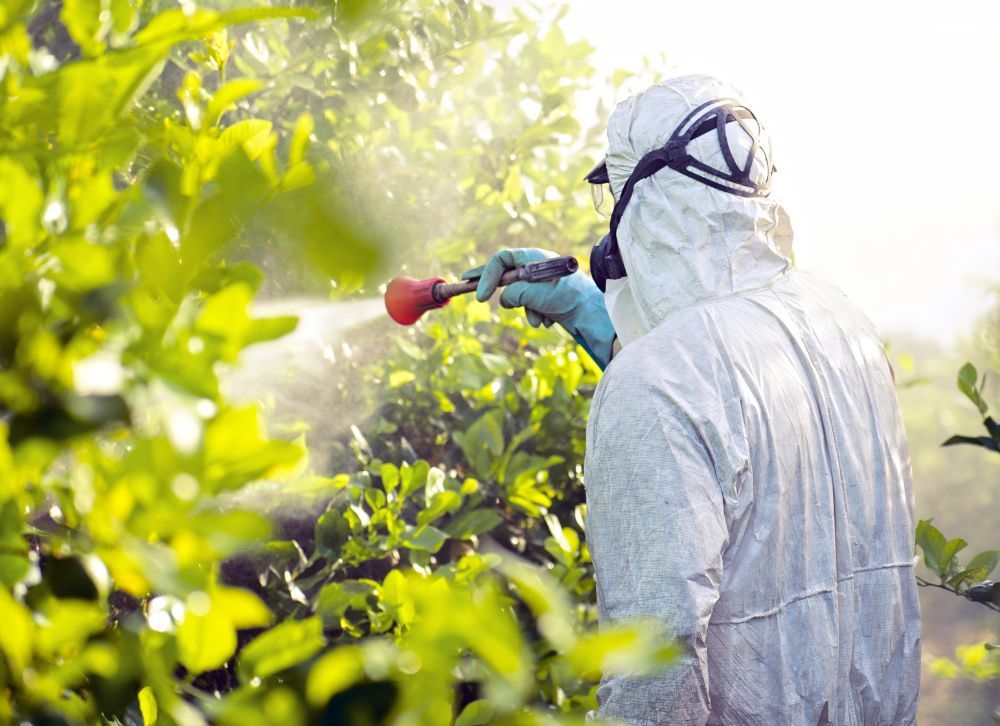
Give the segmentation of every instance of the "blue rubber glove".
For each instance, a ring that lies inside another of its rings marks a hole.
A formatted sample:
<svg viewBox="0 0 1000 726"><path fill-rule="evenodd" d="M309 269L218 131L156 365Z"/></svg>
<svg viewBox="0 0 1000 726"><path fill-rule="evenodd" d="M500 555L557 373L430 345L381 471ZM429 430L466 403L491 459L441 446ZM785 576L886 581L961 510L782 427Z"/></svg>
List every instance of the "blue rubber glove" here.
<svg viewBox="0 0 1000 726"><path fill-rule="evenodd" d="M506 308L524 307L528 321L534 327L559 323L589 354L603 370L610 362L615 332L605 307L603 295L590 278L579 271L569 276L546 282L515 282L505 287L500 297L500 304ZM554 252L532 248L505 249L493 255L486 264L469 270L462 275L463 279L479 279L476 296L479 301L485 301L493 295L504 272L510 269L557 256Z"/></svg>

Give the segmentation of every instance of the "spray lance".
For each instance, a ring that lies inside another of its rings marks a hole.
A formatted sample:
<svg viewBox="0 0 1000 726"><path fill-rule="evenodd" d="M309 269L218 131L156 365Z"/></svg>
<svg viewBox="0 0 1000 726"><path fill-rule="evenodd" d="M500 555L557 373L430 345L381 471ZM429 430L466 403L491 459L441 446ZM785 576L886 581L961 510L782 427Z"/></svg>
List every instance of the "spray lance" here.
<svg viewBox="0 0 1000 726"><path fill-rule="evenodd" d="M452 297L475 291L478 284L478 278L456 283L447 283L442 277L418 280L404 275L392 280L387 287L384 298L387 312L394 321L402 325L412 325L427 311L447 305ZM573 274L579 267L578 261L572 255L538 261L508 270L501 277L499 286L505 286L517 281L536 282L550 281Z"/></svg>

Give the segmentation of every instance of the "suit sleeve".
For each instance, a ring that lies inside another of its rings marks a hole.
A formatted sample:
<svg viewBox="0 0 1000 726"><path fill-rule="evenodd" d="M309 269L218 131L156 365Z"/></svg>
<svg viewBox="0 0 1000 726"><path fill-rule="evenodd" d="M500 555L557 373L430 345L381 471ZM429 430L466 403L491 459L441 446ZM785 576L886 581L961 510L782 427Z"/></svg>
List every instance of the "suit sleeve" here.
<svg viewBox="0 0 1000 726"><path fill-rule="evenodd" d="M662 673L651 675L605 674L598 689L599 716L624 720L630 724L705 724L709 714L709 674L706 646L708 623L719 595L724 548L729 538L724 499L717 468L726 455L717 450L721 437L707 422L693 420L684 406L661 391L636 385L611 386L598 394L589 423L586 465L587 539L595 569L600 624L604 626L633 618L651 619L682 646L685 655Z"/></svg>

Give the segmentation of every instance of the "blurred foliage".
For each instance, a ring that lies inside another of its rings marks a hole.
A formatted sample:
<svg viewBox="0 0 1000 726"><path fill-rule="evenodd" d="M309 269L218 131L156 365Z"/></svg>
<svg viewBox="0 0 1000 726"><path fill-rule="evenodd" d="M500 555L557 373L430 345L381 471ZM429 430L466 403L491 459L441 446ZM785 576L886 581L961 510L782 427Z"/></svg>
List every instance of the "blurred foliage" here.
<svg viewBox="0 0 1000 726"><path fill-rule="evenodd" d="M990 317L975 324L969 337L948 351L928 341L894 335L894 349L910 354L894 356L900 404L906 427L913 470L914 492L918 519L930 520L946 542L959 537L968 543L956 556L957 573L965 569L973 554L998 548L995 523L989 513L996 511L1000 490L995 469L1000 462L994 453L980 446L941 446L954 432L972 432L981 417L965 395L956 390L956 373L971 359L981 369L991 370L996 351L989 346ZM999 703L996 680L979 682L969 678L942 678L930 665L943 655L954 660L957 647L985 642L999 642L1000 620L995 612L940 588L941 576L926 566L924 552L918 548L917 576L929 585L921 589L922 639L923 664L918 723L945 723L968 726L990 723ZM984 400L990 400L996 375L988 371ZM963 590L978 586L979 580L964 583ZM996 579L996 569L989 577Z"/></svg>
<svg viewBox="0 0 1000 726"><path fill-rule="evenodd" d="M995 510L997 461L992 444L992 423L986 401L988 385L997 375L980 374L974 365L914 342L908 346L919 360L923 381L901 396L912 455L918 512L935 517L918 523L916 541L922 567L917 578L928 597L922 597L924 674L921 691L920 721L976 725L998 719L996 684L1000 675L991 643L1000 633L996 613L1000 600L1000 585L985 578L995 571L998 551L988 548L967 559L960 554L967 547L996 547L996 531L989 517L982 513ZM978 334L962 346L961 356L985 361L989 370L997 360L995 335L998 306L978 324ZM971 412L980 415L987 437L948 435L969 425ZM936 590L945 590L970 602L982 604L992 612L937 594ZM961 531L962 537L949 539L941 531ZM948 392L955 383L964 401ZM953 658L939 656L952 651ZM915 371L904 368L911 377ZM947 437L943 448L938 444Z"/></svg>
<svg viewBox="0 0 1000 726"><path fill-rule="evenodd" d="M677 654L644 624L595 632L592 571L584 539L580 459L587 395L600 373L581 352L550 333L460 302L407 338L382 366L378 388L387 395L376 427L356 434L358 465L353 473L325 476L305 470L304 442L269 439L256 406L233 406L220 393L219 376L247 346L289 333L295 318L256 318L249 309L266 270L287 257L307 260L315 278L349 291L371 282L380 262L415 258L453 265L504 240L585 240L596 221L574 198L586 166L571 99L591 71L586 44L568 44L555 24L523 15L499 24L488 8L459 0L258 7L197 8L191 2L6 2L0 15L0 508L0 720L5 722L282 723L573 723L592 707L601 671L659 669ZM308 539L279 538L265 516L219 497L257 480L287 477L328 500Z"/></svg>
<svg viewBox="0 0 1000 726"><path fill-rule="evenodd" d="M992 581L984 580L995 568L1000 560L1000 550L986 550L975 555L963 565L959 562L958 553L969 544L963 539L957 538L949 540L928 520L921 520L916 527L916 546L923 553L925 566L940 578L940 583L935 585L962 595L975 602L980 602L1000 612L1000 589L994 587Z"/></svg>
<svg viewBox="0 0 1000 726"><path fill-rule="evenodd" d="M358 471L329 478L305 477L290 485L288 491L333 492L309 535L274 541L225 563L224 580L253 589L281 617L320 616L328 639L351 648L352 659L386 658L386 643L371 644L372 635L400 633L423 666L410 665L407 654L394 650L403 722L447 723L449 713L461 713L458 723L503 723L507 717L577 716L596 706L595 689L602 669L644 672L675 658L676 650L656 637L653 624L595 631L594 575L584 537L586 517L580 465L587 403L601 372L583 352L554 331L531 329L515 313L492 314L487 306L459 298L433 318L396 337L390 354L368 371L369 392L378 413L365 432L353 426ZM463 615L468 590L484 583L502 582L501 589L482 595L490 603L495 598L517 618L506 623L481 608ZM461 644L468 657L440 659L440 639ZM424 589L426 578L456 583L458 590ZM346 655L331 655L328 660L342 668ZM432 604L441 624L422 612ZM443 675L459 672L458 689ZM359 678L373 667L353 668ZM443 628L440 638L431 638L432 628ZM415 593L428 593L425 607Z"/></svg>
<svg viewBox="0 0 1000 726"><path fill-rule="evenodd" d="M1000 646L988 643L959 646L955 653L955 659L937 658L932 661L931 667L935 674L943 678L969 678L977 682L983 682L1000 678Z"/></svg>
<svg viewBox="0 0 1000 726"><path fill-rule="evenodd" d="M941 445L948 446L959 444L969 444L979 446L1000 454L1000 425L989 414L989 408L983 397L983 393L986 385L986 373L980 379L977 369L972 363L966 362L959 371L957 381L959 390L971 401L983 418L983 425L988 435L976 437L960 435L952 436Z"/></svg>
<svg viewBox="0 0 1000 726"><path fill-rule="evenodd" d="M595 161L582 141L597 151L598 126L583 133L574 113L577 95L594 75L587 43L568 43L556 22L516 11L512 21L498 22L490 9L462 0L382 3L376 12L355 13L346 24L328 18L292 32L288 20L231 32L227 37L236 48L231 65L260 82L259 89L239 100L233 113L277 118L276 125L292 126L289 108L307 112L312 120L308 157L319 178L320 195L310 203L291 195L271 209L268 225L244 237L230 253L258 263L267 273L266 292L327 292L331 276L339 293L380 281L380 275L347 274L347 262L369 271L375 260L353 248L324 245L302 257L293 242L303 226L340 229L344 218L352 220L355 235L392 241L383 247L380 270L411 270L420 277L465 269L470 258L482 258L502 245L568 247L596 237L598 223L580 179Z"/></svg>
<svg viewBox="0 0 1000 726"><path fill-rule="evenodd" d="M948 539L930 520L922 520L917 524L915 541L918 551L923 553L924 563L928 569L939 577L939 583L932 583L918 576L918 581L921 585L939 587L1000 612L1000 585L986 579L1000 562L1000 550L994 549L983 551L975 555L964 565L959 562L958 553L969 545L963 538ZM983 423L988 435L977 437L958 435L952 436L941 445L946 447L961 444L973 445L989 451L1000 453L1000 428L989 414L989 408L983 397L986 381L985 373L981 379L973 363L966 362L959 371L957 378L958 389L972 402L983 419Z"/></svg>

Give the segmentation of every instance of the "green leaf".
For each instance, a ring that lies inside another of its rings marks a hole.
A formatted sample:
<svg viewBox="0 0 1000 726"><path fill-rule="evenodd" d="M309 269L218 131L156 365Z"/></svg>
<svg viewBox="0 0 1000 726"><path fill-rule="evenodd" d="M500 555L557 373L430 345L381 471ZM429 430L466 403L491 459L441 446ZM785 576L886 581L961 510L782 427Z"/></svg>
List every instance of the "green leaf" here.
<svg viewBox="0 0 1000 726"><path fill-rule="evenodd" d="M346 580L339 583L330 583L321 590L317 602L317 612L335 624L339 621L340 617L349 609L364 611L368 610L368 599L374 592L374 585L354 580Z"/></svg>
<svg viewBox="0 0 1000 726"><path fill-rule="evenodd" d="M215 12L201 9L190 12L186 9L171 9L158 14L141 30L134 37L135 42L141 44L153 44L176 43L187 40L198 40L230 25L277 18L315 18L315 12L309 9L274 7L248 7L226 12Z"/></svg>
<svg viewBox="0 0 1000 726"><path fill-rule="evenodd" d="M939 678L946 679L956 678L960 673L960 667L952 661L946 658L935 658L930 662L929 666L932 673Z"/></svg>
<svg viewBox="0 0 1000 726"><path fill-rule="evenodd" d="M204 200L195 210L188 231L181 237L181 256L183 269L192 278L224 245L232 240L244 222L253 214L268 192L269 183L263 172L249 160L247 152L237 151L227 155L220 165L217 180L220 191Z"/></svg>
<svg viewBox="0 0 1000 726"><path fill-rule="evenodd" d="M954 568L955 557L959 551L963 549L967 546L967 542L960 538L956 538L947 542L943 548L939 557L939 563L941 570L945 573L950 573Z"/></svg>
<svg viewBox="0 0 1000 726"><path fill-rule="evenodd" d="M480 357L481 361L489 371L495 375L505 375L510 371L512 367L510 359L504 355L489 353L483 353Z"/></svg>
<svg viewBox="0 0 1000 726"><path fill-rule="evenodd" d="M954 435L940 445L944 447L962 444L978 446L994 452L1000 452L1000 445L995 438L987 436L982 436L978 437L959 435Z"/></svg>
<svg viewBox="0 0 1000 726"><path fill-rule="evenodd" d="M25 606L13 599L5 588L0 588L0 620L4 625L0 630L0 651L5 655L15 672L22 673L31 661L32 647L35 628L31 613Z"/></svg>
<svg viewBox="0 0 1000 726"><path fill-rule="evenodd" d="M178 658L184 667L195 674L221 667L234 655L237 645L236 629L229 617L214 602L204 614L196 614L189 608L177 631Z"/></svg>
<svg viewBox="0 0 1000 726"><path fill-rule="evenodd" d="M298 319L290 316L267 318L251 318L247 312L254 293L252 287L246 282L238 281L222 289L208 297L196 322L196 328L200 333L224 340L227 346L223 353L223 358L228 360L244 347L252 344L282 337L296 328Z"/></svg>
<svg viewBox="0 0 1000 726"><path fill-rule="evenodd" d="M106 142L113 132L129 125L121 119L137 96L153 81L169 48L160 46L149 48L131 48L89 60L65 65L49 76L45 76L38 82L46 84L57 108L57 115L51 120L57 123L59 141L69 148L92 141Z"/></svg>
<svg viewBox="0 0 1000 726"><path fill-rule="evenodd" d="M568 135L575 136L580 133L580 126L578 121L571 115L564 115L548 125L549 129L555 132Z"/></svg>
<svg viewBox="0 0 1000 726"><path fill-rule="evenodd" d="M27 170L21 162L8 157L0 156L0 217L5 223L6 244L16 248L32 241L38 232L44 201L44 195L38 178Z"/></svg>
<svg viewBox="0 0 1000 726"><path fill-rule="evenodd" d="M82 240L76 240L55 245L52 250L53 255L58 261L58 266L50 275L61 287L68 290L84 292L106 285L114 281L117 276L115 257L112 251L106 247L86 242Z"/></svg>
<svg viewBox="0 0 1000 726"><path fill-rule="evenodd" d="M110 0L110 8L112 19L112 29L114 33L121 34L126 34L134 31L139 19L139 5L142 0Z"/></svg>
<svg viewBox="0 0 1000 726"><path fill-rule="evenodd" d="M156 700L151 688L147 686L140 689L138 696L138 700L144 726L156 726L158 718L158 710Z"/></svg>
<svg viewBox="0 0 1000 726"><path fill-rule="evenodd" d="M238 629L264 627L270 625L274 618L272 613L260 598L248 590L232 587L220 587L212 596L213 607L218 607L227 614L234 627Z"/></svg>
<svg viewBox="0 0 1000 726"><path fill-rule="evenodd" d="M413 622L415 615L415 605L410 595L405 576L398 570L391 570L386 576L379 591L382 606L393 619L402 626L408 626Z"/></svg>
<svg viewBox="0 0 1000 726"><path fill-rule="evenodd" d="M304 190L306 198L296 211L302 225L296 231L297 239L303 241L306 253L314 265L337 284L338 289L344 292L352 292L362 287L376 267L386 243L381 235L377 224L362 224L356 211L345 208L342 200L320 199L313 186Z"/></svg>
<svg viewBox="0 0 1000 726"><path fill-rule="evenodd" d="M504 448L504 439L502 423L503 419L503 412L498 409L492 409L481 416L464 432L455 432L454 437L459 444L468 461L476 473L485 477L489 475L494 461L502 455Z"/></svg>
<svg viewBox="0 0 1000 726"><path fill-rule="evenodd" d="M50 601L46 604L44 625L36 630L35 649L44 656L53 657L67 657L78 652L81 647L92 635L101 631L106 626L107 614L102 606L94 602L68 599L57 601Z"/></svg>
<svg viewBox="0 0 1000 726"><path fill-rule="evenodd" d="M238 409L229 409L221 413L205 428L204 443L205 482L210 492L235 487L265 476L274 476L298 463L303 455L303 449L297 444L266 440L262 434L258 410L251 406Z"/></svg>
<svg viewBox="0 0 1000 726"><path fill-rule="evenodd" d="M103 39L110 28L111 16L103 20L104 11L101 0L64 0L60 17L70 35L84 53L89 56L99 55L104 49Z"/></svg>
<svg viewBox="0 0 1000 726"><path fill-rule="evenodd" d="M637 675L657 670L673 661L682 652L651 624L636 622L628 624L619 624L584 635L567 653L567 661L574 672L581 677L590 680L596 680L604 673L626 673Z"/></svg>
<svg viewBox="0 0 1000 726"><path fill-rule="evenodd" d="M438 551L443 543L448 539L448 534L432 526L426 526L418 531L412 530L403 540L403 544L412 549L427 551L433 553Z"/></svg>
<svg viewBox="0 0 1000 726"><path fill-rule="evenodd" d="M397 388L407 383L414 381L416 377L412 371L402 370L391 371L389 378L389 383L391 388Z"/></svg>
<svg viewBox="0 0 1000 726"><path fill-rule="evenodd" d="M272 136L271 132L272 126L270 122L259 119L247 119L238 122L226 128L219 137L218 154L223 155L241 145L250 160L256 159L267 145Z"/></svg>
<svg viewBox="0 0 1000 726"><path fill-rule="evenodd" d="M918 523L916 539L916 545L923 550L925 563L928 568L939 575L943 575L943 564L941 558L948 541L938 529L932 525L930 520L923 520Z"/></svg>
<svg viewBox="0 0 1000 726"><path fill-rule="evenodd" d="M976 579L985 579L995 568L1000 560L1000 550L988 550L979 553L972 558L967 565L967 569L972 570L983 570L982 575Z"/></svg>
<svg viewBox="0 0 1000 726"><path fill-rule="evenodd" d="M187 523L191 531L200 534L224 556L229 556L251 545L265 541L271 533L271 522L263 515L254 511L234 509L220 512L210 511L189 515Z"/></svg>
<svg viewBox="0 0 1000 726"><path fill-rule="evenodd" d="M478 700L470 703L464 708L454 723L454 726L484 726L492 721L496 713L496 706L491 701L485 700Z"/></svg>
<svg viewBox="0 0 1000 726"><path fill-rule="evenodd" d="M394 341L395 345L407 356L416 360L422 360L426 357L424 351L416 344L404 338L398 337Z"/></svg>
<svg viewBox="0 0 1000 726"><path fill-rule="evenodd" d="M311 115L307 112L303 112L298 118L293 129L293 135L290 143L288 160L291 167L301 163L305 160L307 149L308 151L309 140L314 128L314 123Z"/></svg>
<svg viewBox="0 0 1000 726"><path fill-rule="evenodd" d="M412 493L425 485L430 469L429 463L423 460L419 460L412 465L403 464L399 470L401 483L400 498L405 499Z"/></svg>
<svg viewBox="0 0 1000 726"><path fill-rule="evenodd" d="M523 190L521 180L521 172L519 164L512 164L509 170L503 185L503 195L505 199L515 204L521 201L523 194Z"/></svg>
<svg viewBox="0 0 1000 726"><path fill-rule="evenodd" d="M191 280L191 287L209 294L215 293L235 283L240 282L248 286L255 291L259 288L263 278L261 270L256 266L247 262L237 263L224 260L221 264L203 269Z"/></svg>
<svg viewBox="0 0 1000 726"><path fill-rule="evenodd" d="M386 494L382 491L377 489L369 489L365 491L364 496L365 501L369 504L373 514L377 513L386 506L387 500Z"/></svg>
<svg viewBox="0 0 1000 726"><path fill-rule="evenodd" d="M959 677L968 678L976 682L983 683L997 679L1000 675L1000 657L997 657L989 643L977 643L958 646L955 652L956 659L936 658L930 662L930 668L935 675L942 678L952 678Z"/></svg>
<svg viewBox="0 0 1000 726"><path fill-rule="evenodd" d="M568 553L574 551L570 544L557 517L554 513L547 513L544 517L547 526L556 543L560 549Z"/></svg>
<svg viewBox="0 0 1000 726"><path fill-rule="evenodd" d="M977 408L981 415L985 416L988 411L988 407L982 396L977 386L978 372L974 365L967 361L961 368L957 377L957 384L960 391L967 396Z"/></svg>
<svg viewBox="0 0 1000 726"><path fill-rule="evenodd" d="M996 567L1000 558L1000 550L988 550L979 553L972 558L962 570L950 578L947 584L953 587L958 587L965 583L971 583L985 580Z"/></svg>
<svg viewBox="0 0 1000 726"><path fill-rule="evenodd" d="M458 509L462 503L462 498L455 492L447 490L437 492L434 494L428 506L422 511L418 513L416 522L418 530L425 525L430 523L447 513Z"/></svg>
<svg viewBox="0 0 1000 726"><path fill-rule="evenodd" d="M365 677L362 652L359 648L352 646L340 646L323 655L312 667L306 685L306 699L316 709L326 704L331 697L363 679Z"/></svg>
<svg viewBox="0 0 1000 726"><path fill-rule="evenodd" d="M13 499L9 499L0 506L0 585L10 588L21 581L31 568L31 564L28 558L28 546L22 534L23 522L17 502Z"/></svg>
<svg viewBox="0 0 1000 726"><path fill-rule="evenodd" d="M205 302L196 323L196 329L200 332L227 338L232 335L232 327L247 319L246 311L254 292L247 284L239 282L229 286L210 296Z"/></svg>
<svg viewBox="0 0 1000 726"><path fill-rule="evenodd" d="M959 389L964 392L974 387L978 379L978 372L974 365L970 362L966 362L959 370L957 378Z"/></svg>
<svg viewBox="0 0 1000 726"><path fill-rule="evenodd" d="M280 187L281 191L285 192L303 187L311 185L315 180L316 176L312 166L306 162L301 162L289 168L281 179Z"/></svg>
<svg viewBox="0 0 1000 726"><path fill-rule="evenodd" d="M234 104L241 99L261 89L264 84L259 80L243 78L231 81L220 87L213 95L206 107L205 123L210 126L214 126L222 115Z"/></svg>
<svg viewBox="0 0 1000 726"><path fill-rule="evenodd" d="M324 513L316 522L314 534L318 552L324 556L334 560L340 557L343 548L351 536L350 526L342 513L335 509L331 509Z"/></svg>
<svg viewBox="0 0 1000 726"><path fill-rule="evenodd" d="M25 555L14 554L7 552L0 552L0 584L6 587L12 587L23 579L29 572L31 568L31 564L27 557L27 551L25 548Z"/></svg>
<svg viewBox="0 0 1000 726"><path fill-rule="evenodd" d="M547 571L520 561L505 560L499 568L515 588L516 593L538 619L539 630L557 649L564 650L571 647L576 638L574 629L572 612L568 594Z"/></svg>
<svg viewBox="0 0 1000 726"><path fill-rule="evenodd" d="M136 264L144 281L168 297L175 305L179 304L185 293L185 279L181 271L181 267L177 252L171 244L165 233L161 233L141 242L137 245Z"/></svg>
<svg viewBox="0 0 1000 726"><path fill-rule="evenodd" d="M266 318L253 318L249 320L242 343L245 346L257 343L278 339L294 331L298 324L298 318L294 316L279 316Z"/></svg>
<svg viewBox="0 0 1000 726"><path fill-rule="evenodd" d="M481 508L465 512L452 520L446 528L446 531L450 537L457 539L468 539L473 536L483 534L490 531L504 521L502 516L494 509Z"/></svg>
<svg viewBox="0 0 1000 726"><path fill-rule="evenodd" d="M239 670L242 680L248 682L254 678L266 678L298 664L312 657L324 647L326 641L322 633L322 620L318 617L312 617L302 621L287 621L262 634L243 649L239 659Z"/></svg>
<svg viewBox="0 0 1000 726"><path fill-rule="evenodd" d="M390 463L383 463L380 469L380 476L383 488L386 493L392 492L398 485L400 481L400 476L399 469L394 465Z"/></svg>
<svg viewBox="0 0 1000 726"><path fill-rule="evenodd" d="M2 12L0 12L0 31L5 31L14 26L18 21L27 19L25 17L29 11L33 9L34 3L32 0L8 0L2 6Z"/></svg>

